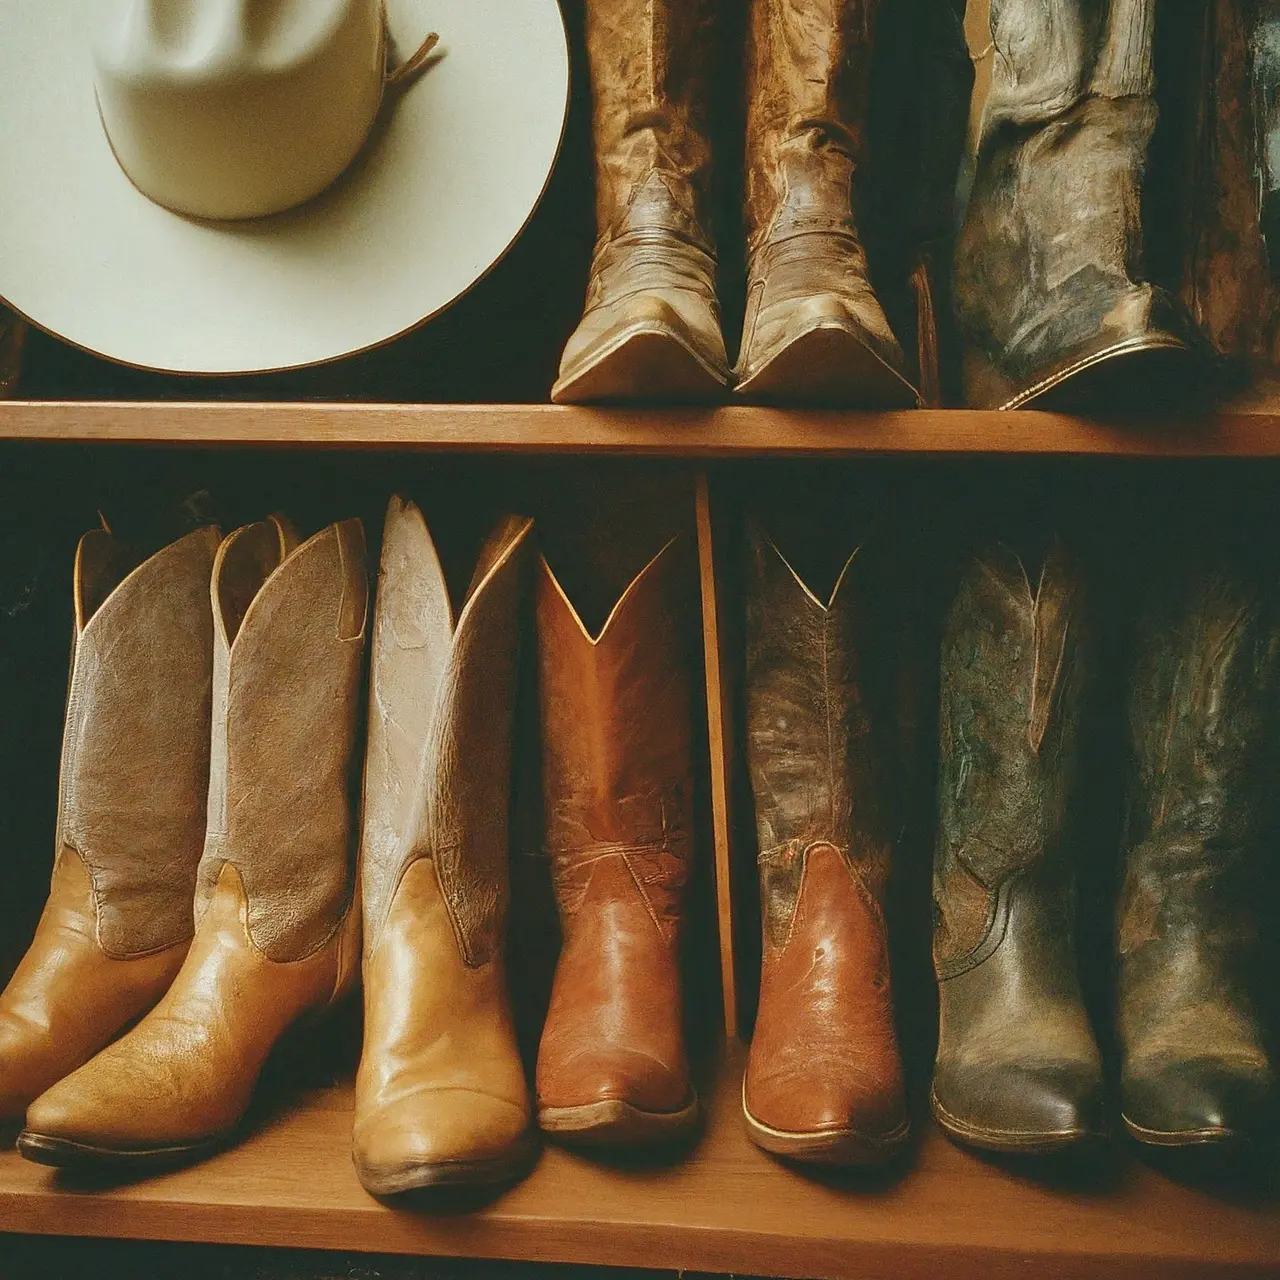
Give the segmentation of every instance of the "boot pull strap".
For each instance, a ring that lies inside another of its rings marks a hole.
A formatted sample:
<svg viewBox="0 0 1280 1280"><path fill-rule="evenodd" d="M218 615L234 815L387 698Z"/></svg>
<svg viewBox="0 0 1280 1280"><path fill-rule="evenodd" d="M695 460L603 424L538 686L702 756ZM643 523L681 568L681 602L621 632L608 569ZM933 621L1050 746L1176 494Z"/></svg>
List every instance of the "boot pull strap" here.
<svg viewBox="0 0 1280 1280"><path fill-rule="evenodd" d="M384 91L397 90L408 87L426 67L429 58L439 41L439 33L432 32L427 35L418 48L405 62L393 69L389 67L384 74Z"/></svg>

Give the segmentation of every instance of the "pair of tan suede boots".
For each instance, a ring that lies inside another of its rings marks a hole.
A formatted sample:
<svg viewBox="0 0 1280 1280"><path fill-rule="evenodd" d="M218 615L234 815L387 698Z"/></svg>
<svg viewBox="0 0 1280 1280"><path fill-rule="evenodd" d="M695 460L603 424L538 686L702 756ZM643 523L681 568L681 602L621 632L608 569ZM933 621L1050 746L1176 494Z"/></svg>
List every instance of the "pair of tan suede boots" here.
<svg viewBox="0 0 1280 1280"><path fill-rule="evenodd" d="M535 570L545 835L565 935L537 1061L537 1124L515 1033L504 960L509 882L508 817L518 650L531 569L532 521L507 517L486 537L457 608L422 512L396 497L388 509L372 620L361 521L334 523L304 542L281 516L222 535L212 526L188 534L138 565L105 529L82 538L75 565L75 630L51 893L32 945L0 999L0 1121L20 1126L19 1151L52 1166L110 1164L139 1170L200 1157L242 1133L262 1068L288 1030L328 1010L364 980L364 1047L357 1079L353 1156L362 1182L374 1194L511 1180L532 1163L539 1128L574 1141L612 1143L671 1137L688 1129L698 1113L684 1049L677 952L690 844L690 666L684 626L690 573L680 538L667 545L631 583L597 635L590 634L543 558ZM357 786L366 637L372 649L359 854Z"/></svg>

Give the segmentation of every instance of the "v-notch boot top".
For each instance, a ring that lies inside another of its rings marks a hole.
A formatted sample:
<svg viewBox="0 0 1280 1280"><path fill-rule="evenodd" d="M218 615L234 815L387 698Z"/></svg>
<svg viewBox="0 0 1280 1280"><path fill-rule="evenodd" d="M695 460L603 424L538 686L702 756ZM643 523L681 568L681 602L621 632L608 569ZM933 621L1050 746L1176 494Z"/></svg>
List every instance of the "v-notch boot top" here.
<svg viewBox="0 0 1280 1280"><path fill-rule="evenodd" d="M353 899L351 782L367 602L364 537L358 520L331 525L300 546L286 522L274 519L240 529L222 542L213 570L214 666L210 777L206 838L197 876L194 937L182 969L157 1007L125 1036L32 1103L18 1148L30 1158L61 1166L103 1161L137 1164L194 1157L228 1140L243 1120L261 1069L280 1036L304 1014L324 1010L355 983L359 960L359 905Z"/></svg>
<svg viewBox="0 0 1280 1280"><path fill-rule="evenodd" d="M374 628L362 851L365 1035L357 1082L353 1154L362 1184L382 1196L431 1186L497 1184L521 1173L536 1152L529 1093L516 1041L504 959L509 883L508 809L517 663L532 521L512 517L498 523L481 548L472 583L456 619L436 549L422 514L414 504L393 497L386 518Z"/></svg>
<svg viewBox="0 0 1280 1280"><path fill-rule="evenodd" d="M698 1113L683 1038L680 944L692 843L691 660L687 639L691 578L684 538L672 540L627 588L597 637L589 633L544 559L540 564L536 588L545 832L564 937L536 1065L540 1127L565 1142L630 1145L675 1139L692 1127Z"/></svg>
<svg viewBox="0 0 1280 1280"><path fill-rule="evenodd" d="M189 534L134 568L123 546L104 529L87 533L78 546L74 571L75 627L63 746L55 859L50 894L33 942L0 999L0 1125L17 1125L33 1099L99 1051L160 998L181 966L191 935L191 901L203 837L208 768L213 636L209 599L210 574L220 535L210 526Z"/></svg>

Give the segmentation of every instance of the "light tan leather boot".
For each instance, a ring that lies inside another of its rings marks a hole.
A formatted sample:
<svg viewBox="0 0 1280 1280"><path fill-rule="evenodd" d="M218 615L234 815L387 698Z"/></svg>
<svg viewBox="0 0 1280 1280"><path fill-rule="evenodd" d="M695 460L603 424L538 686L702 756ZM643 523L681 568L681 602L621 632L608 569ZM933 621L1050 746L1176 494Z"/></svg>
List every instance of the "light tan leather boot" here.
<svg viewBox="0 0 1280 1280"><path fill-rule="evenodd" d="M746 318L736 374L738 393L750 397L891 407L916 405L918 397L907 379L905 357L871 285L854 203L854 177L864 153L876 0L753 0L748 73L747 204L749 268Z"/></svg>
<svg viewBox="0 0 1280 1280"><path fill-rule="evenodd" d="M586 25L592 91L598 232L583 318L566 345L552 399L558 403L606 400L708 400L723 394L729 376L716 292L716 253L706 207L712 159L707 130L708 67L714 43L716 0L587 0Z"/></svg>
<svg viewBox="0 0 1280 1280"><path fill-rule="evenodd" d="M624 592L599 635L592 637L544 560L537 579L537 606L546 834L564 937L537 1060L538 1124L564 1142L634 1145L678 1138L696 1122L697 1102L685 1051L679 949L692 844L691 669L684 630L690 603L687 546L678 538L667 545Z"/></svg>
<svg viewBox="0 0 1280 1280"><path fill-rule="evenodd" d="M374 628L361 868L365 922L364 973L364 1047L357 1079L353 1156L363 1186L377 1196L436 1186L502 1182L524 1171L536 1150L529 1095L515 1036L503 958L509 895L508 801L521 608L531 521L513 517L499 523L486 540L456 622L443 569L422 514L414 504L393 496L386 518Z"/></svg>
<svg viewBox="0 0 1280 1280"><path fill-rule="evenodd" d="M31 946L0 998L0 1125L17 1127L31 1100L100 1050L159 999L182 964L191 935L191 900L202 841L208 775L212 638L208 581L220 534L211 526L189 534L133 569L125 549L105 530L90 531L79 543L74 570L75 634L62 755L56 851L50 894Z"/></svg>
<svg viewBox="0 0 1280 1280"><path fill-rule="evenodd" d="M351 782L367 604L364 533L357 519L330 526L300 546L285 522L275 519L238 529L219 548L213 574L214 650L212 745L206 838L195 891L195 935L185 961L162 1001L134 1029L32 1103L18 1145L22 1155L61 1167L108 1161L134 1166L191 1158L229 1140L246 1112L259 1072L280 1035L305 1014L324 1011L353 985L358 971L360 912L353 898Z"/></svg>

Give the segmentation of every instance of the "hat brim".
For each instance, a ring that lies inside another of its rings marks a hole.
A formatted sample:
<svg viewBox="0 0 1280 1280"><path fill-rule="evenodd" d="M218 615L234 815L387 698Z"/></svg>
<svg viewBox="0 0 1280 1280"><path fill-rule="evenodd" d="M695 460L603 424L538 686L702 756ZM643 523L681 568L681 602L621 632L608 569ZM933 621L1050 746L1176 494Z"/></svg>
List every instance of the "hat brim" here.
<svg viewBox="0 0 1280 1280"><path fill-rule="evenodd" d="M569 93L569 49L557 0L387 0L393 43L411 51L429 29L441 33L439 59L385 112L356 162L330 190L299 209L266 219L228 223L203 222L170 212L138 193L115 160L98 116L88 32L92 0L0 0L0 300L41 328L95 354L144 369L207 375L278 371L318 364L382 344L422 323L457 299L501 259L523 229L546 188L563 136Z"/></svg>

